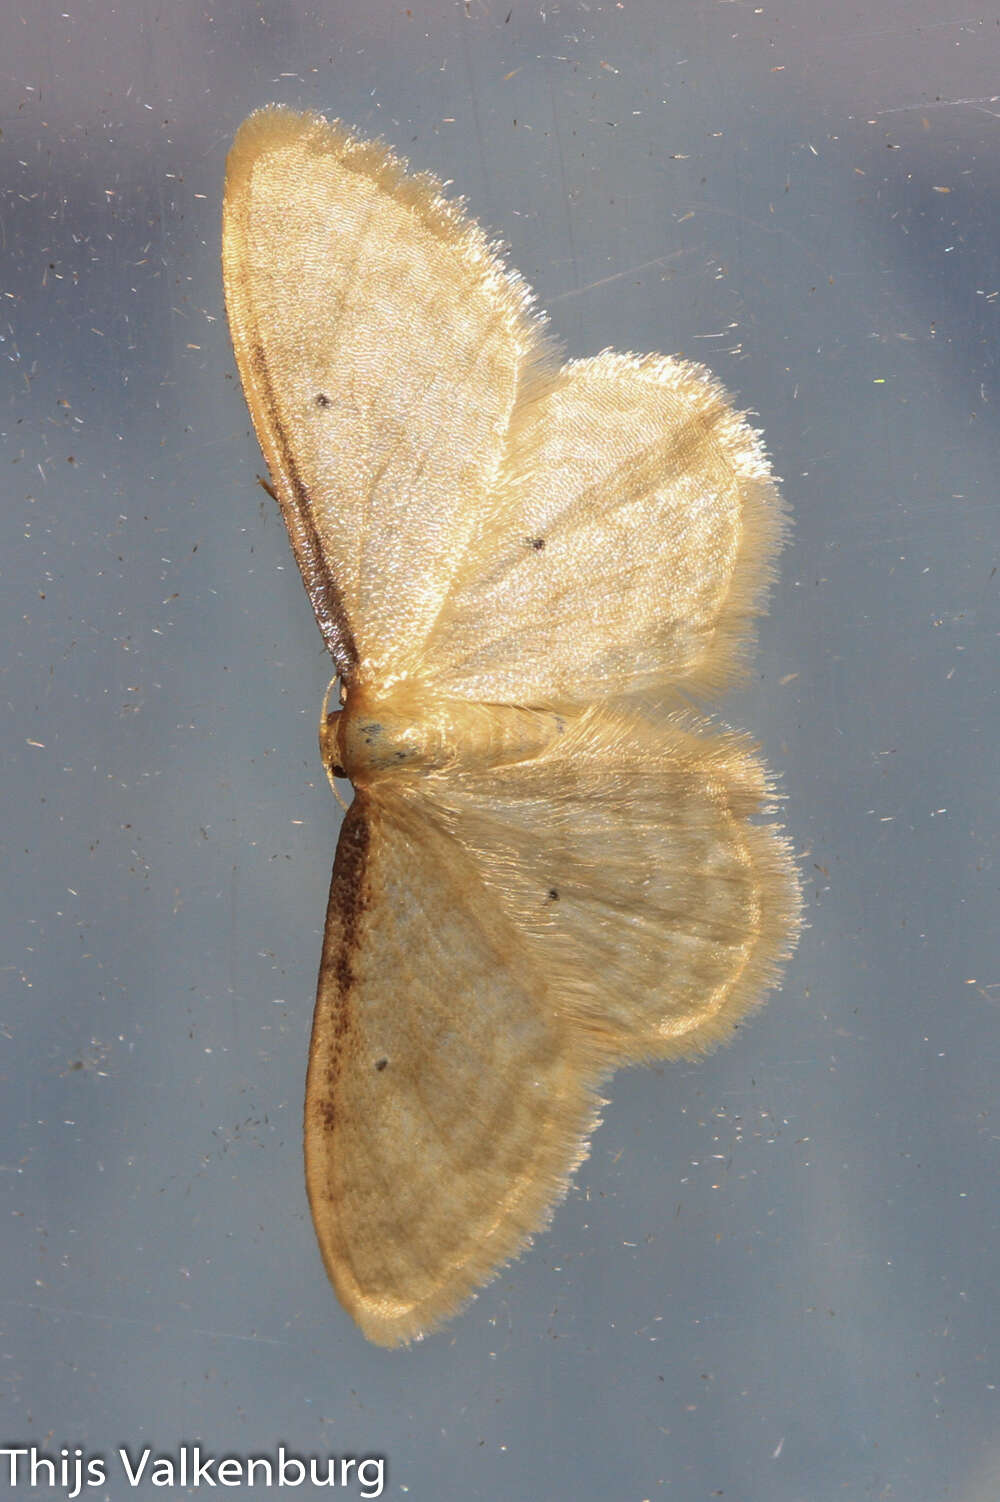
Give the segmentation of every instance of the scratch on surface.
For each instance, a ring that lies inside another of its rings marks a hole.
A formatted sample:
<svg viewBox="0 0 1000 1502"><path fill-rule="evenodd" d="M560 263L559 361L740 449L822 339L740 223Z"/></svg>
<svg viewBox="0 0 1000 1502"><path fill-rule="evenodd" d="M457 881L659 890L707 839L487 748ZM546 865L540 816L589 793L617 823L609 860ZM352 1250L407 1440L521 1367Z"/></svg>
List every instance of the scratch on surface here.
<svg viewBox="0 0 1000 1502"><path fill-rule="evenodd" d="M664 265L673 260L679 259L682 254L687 254L688 250L673 252L608 275L608 276L594 280L577 288L570 289L552 298L552 302L559 302L627 277L658 266Z"/></svg>
<svg viewBox="0 0 1000 1502"><path fill-rule="evenodd" d="M937 22L923 22L915 23L909 28L910 32L922 33L957 27L961 29L982 27L981 17L953 17ZM838 34L829 39L848 42L868 41L886 37L897 37L905 28L896 26L882 28L874 32L852 31Z"/></svg>
<svg viewBox="0 0 1000 1502"><path fill-rule="evenodd" d="M242 1342L286 1346L291 1343L284 1339L253 1334L249 1335L197 1327L180 1327L163 1322L118 1315L114 1315L41 1304L20 1300L2 1300L3 1306L28 1310L39 1313L64 1317L78 1317L108 1324L125 1324L150 1330L160 1334L171 1333L181 1333Z"/></svg>
<svg viewBox="0 0 1000 1502"><path fill-rule="evenodd" d="M986 108L988 105L1000 103L1000 95L977 98L963 98L935 100L930 102L924 101L918 103L892 107L874 112L876 118L892 114L919 111L928 112L948 107L965 106L976 108L994 118L1000 117L1000 112Z"/></svg>

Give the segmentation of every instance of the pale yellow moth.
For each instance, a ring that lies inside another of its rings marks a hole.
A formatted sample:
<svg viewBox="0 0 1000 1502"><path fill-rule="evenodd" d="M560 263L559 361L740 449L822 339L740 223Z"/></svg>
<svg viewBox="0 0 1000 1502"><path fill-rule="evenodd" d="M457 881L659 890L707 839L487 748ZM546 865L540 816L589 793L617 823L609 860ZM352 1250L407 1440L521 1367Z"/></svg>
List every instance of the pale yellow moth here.
<svg viewBox="0 0 1000 1502"><path fill-rule="evenodd" d="M307 1185L319 1243L336 1292L369 1339L390 1346L436 1328L546 1223L596 1124L597 1086L619 1064L697 1053L724 1039L773 982L797 932L800 893L788 845L773 825L750 822L769 797L769 781L750 740L697 719L688 702L718 691L734 676L783 534L782 508L757 436L704 369L684 361L607 352L558 367L525 284L433 177L412 174L386 149L318 116L269 107L240 127L227 164L222 261L232 340L251 415L313 607L340 681L340 711L322 718L324 764L355 785L335 856L304 1105Z"/></svg>

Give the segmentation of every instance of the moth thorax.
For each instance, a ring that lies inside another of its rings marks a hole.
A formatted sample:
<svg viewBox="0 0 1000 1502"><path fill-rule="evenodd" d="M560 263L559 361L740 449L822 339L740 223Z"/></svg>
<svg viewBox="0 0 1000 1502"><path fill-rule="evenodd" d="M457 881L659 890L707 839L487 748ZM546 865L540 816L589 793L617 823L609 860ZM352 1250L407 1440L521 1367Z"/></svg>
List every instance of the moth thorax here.
<svg viewBox="0 0 1000 1502"><path fill-rule="evenodd" d="M440 699L405 679L380 696L369 689L349 690L342 711L328 716L321 735L323 758L336 773L344 772L353 783L363 785L387 776L417 776L444 770L475 771L535 758L560 738L567 728L564 718L557 713L508 705L477 704L462 700Z"/></svg>
<svg viewBox="0 0 1000 1502"><path fill-rule="evenodd" d="M381 700L349 693L343 710L328 717L328 728L323 738L323 753L334 766L338 764L354 784L365 784L380 777L427 771L443 765L451 758L438 717L421 715L419 704L411 701L398 704L389 699Z"/></svg>

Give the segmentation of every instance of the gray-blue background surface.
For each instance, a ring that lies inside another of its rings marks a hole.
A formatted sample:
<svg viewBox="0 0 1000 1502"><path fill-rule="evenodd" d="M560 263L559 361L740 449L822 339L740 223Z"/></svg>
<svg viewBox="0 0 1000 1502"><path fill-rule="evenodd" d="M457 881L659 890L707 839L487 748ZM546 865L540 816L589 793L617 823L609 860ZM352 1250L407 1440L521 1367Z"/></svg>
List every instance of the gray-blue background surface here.
<svg viewBox="0 0 1000 1502"><path fill-rule="evenodd" d="M212 1452L386 1453L389 1497L579 1502L995 1501L1000 1492L998 1225L1000 970L996 943L997 383L1000 25L955 0L535 3L518 0L123 4L33 0L0 20L4 806L0 1133L3 1178L0 1437L91 1452L201 1440ZM225 150L243 115L271 99L336 113L454 183L532 284L570 355L616 346L704 359L761 421L796 520L749 685L723 711L759 736L787 791L784 817L803 859L809 925L781 993L710 1060L618 1074L594 1149L549 1231L442 1335L394 1355L367 1346L329 1291L309 1221L299 1156L305 1056L337 813L318 760L315 728L329 667L250 433L224 318L218 257Z"/></svg>

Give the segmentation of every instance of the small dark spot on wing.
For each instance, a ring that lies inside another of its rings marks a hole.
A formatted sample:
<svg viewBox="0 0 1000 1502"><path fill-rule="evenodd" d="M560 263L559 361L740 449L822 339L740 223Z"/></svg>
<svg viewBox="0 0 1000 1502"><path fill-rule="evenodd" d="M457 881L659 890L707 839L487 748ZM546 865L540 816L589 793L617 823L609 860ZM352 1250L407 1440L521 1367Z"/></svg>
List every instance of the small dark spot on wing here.
<svg viewBox="0 0 1000 1502"><path fill-rule="evenodd" d="M542 551L546 545L545 538L537 536L535 537L525 537L524 542L535 551Z"/></svg>
<svg viewBox="0 0 1000 1502"><path fill-rule="evenodd" d="M376 1071L381 1072L388 1066L388 1059L384 1057L375 1061L374 1067Z"/></svg>
<svg viewBox="0 0 1000 1502"><path fill-rule="evenodd" d="M321 392L316 395L314 399L316 406L323 408L328 408L331 404L331 398L326 394Z"/></svg>

